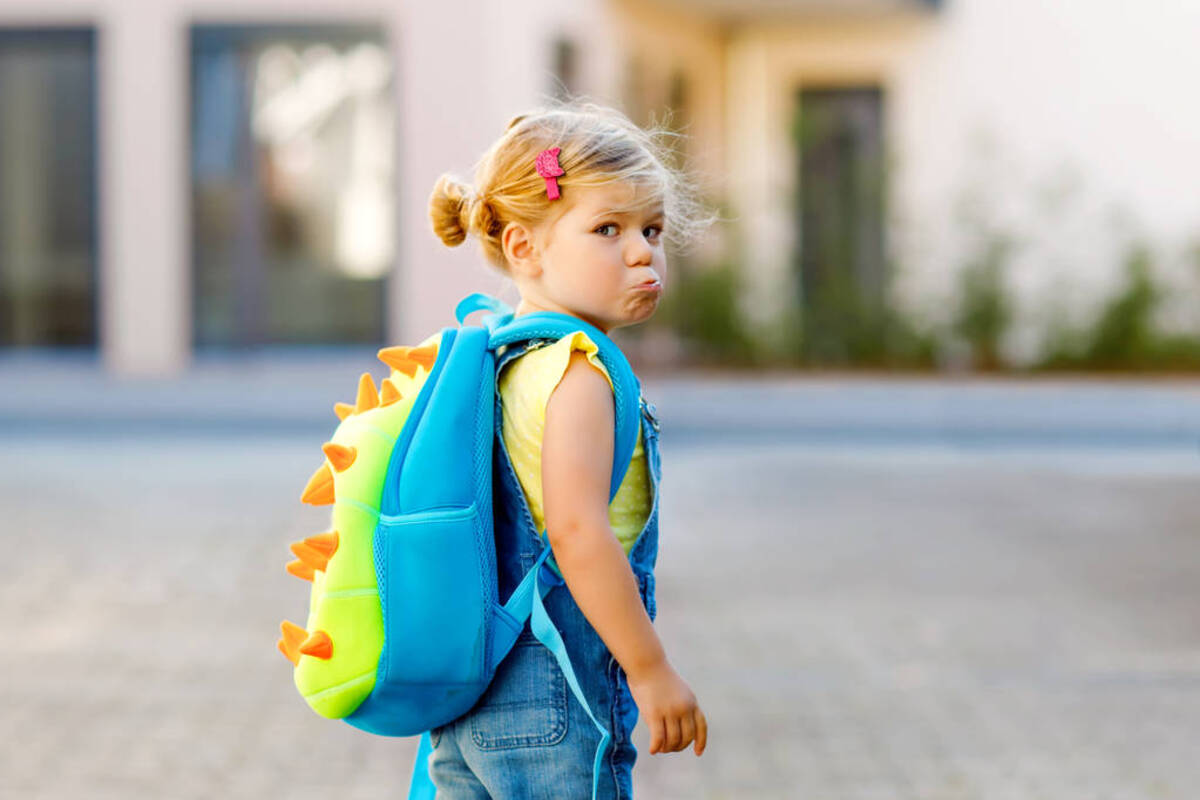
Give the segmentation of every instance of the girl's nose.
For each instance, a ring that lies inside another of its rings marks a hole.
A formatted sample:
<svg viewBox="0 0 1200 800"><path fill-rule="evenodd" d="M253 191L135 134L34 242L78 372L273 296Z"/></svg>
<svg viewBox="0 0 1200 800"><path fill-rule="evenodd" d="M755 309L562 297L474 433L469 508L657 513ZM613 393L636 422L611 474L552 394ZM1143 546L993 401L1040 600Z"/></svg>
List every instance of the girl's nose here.
<svg viewBox="0 0 1200 800"><path fill-rule="evenodd" d="M644 266L650 264L652 260L652 251L649 245L639 233L635 240L627 246L625 253L627 265L631 267L638 266Z"/></svg>

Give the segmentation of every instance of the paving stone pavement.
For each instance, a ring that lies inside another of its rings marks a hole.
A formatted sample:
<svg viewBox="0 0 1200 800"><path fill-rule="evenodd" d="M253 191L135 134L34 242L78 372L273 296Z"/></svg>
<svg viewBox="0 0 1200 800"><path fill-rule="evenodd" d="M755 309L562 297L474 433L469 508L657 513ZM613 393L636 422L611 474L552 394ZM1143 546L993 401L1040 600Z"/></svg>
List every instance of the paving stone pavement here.
<svg viewBox="0 0 1200 800"><path fill-rule="evenodd" d="M635 783L640 798L828 798L832 800L1120 800L1200 797L1200 456L1186 449L993 450L910 444L838 446L793 438L672 442L669 409L664 409L664 470L658 628L674 664L691 683L711 722L709 752L648 756L646 729L638 726ZM329 511L300 505L298 492L322 456L311 437L192 433L174 435L0 438L0 544L8 560L0 591L0 636L5 643L0 692L0 798L403 798L416 742L374 737L314 715L293 691L289 666L273 647L280 618L301 618L308 587L284 573L288 542L325 529Z"/></svg>

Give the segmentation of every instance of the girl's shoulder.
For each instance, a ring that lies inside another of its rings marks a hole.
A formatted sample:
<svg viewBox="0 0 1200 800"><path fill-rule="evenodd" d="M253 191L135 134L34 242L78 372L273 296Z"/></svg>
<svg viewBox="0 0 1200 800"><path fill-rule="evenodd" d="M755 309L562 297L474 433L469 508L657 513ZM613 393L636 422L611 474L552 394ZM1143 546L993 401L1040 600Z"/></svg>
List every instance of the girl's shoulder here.
<svg viewBox="0 0 1200 800"><path fill-rule="evenodd" d="M572 353L578 351L583 352L587 358L605 377L611 387L613 383L598 354L600 349L584 331L576 331L555 341L535 345L528 351L506 364L499 377L500 392L507 394L517 392L546 399L558 384L570 363Z"/></svg>

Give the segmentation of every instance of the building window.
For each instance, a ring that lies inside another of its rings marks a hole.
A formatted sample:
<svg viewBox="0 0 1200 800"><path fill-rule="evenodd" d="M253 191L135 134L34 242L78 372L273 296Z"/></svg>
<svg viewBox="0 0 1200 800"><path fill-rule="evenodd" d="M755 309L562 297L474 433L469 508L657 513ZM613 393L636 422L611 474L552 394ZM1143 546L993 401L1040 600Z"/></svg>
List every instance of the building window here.
<svg viewBox="0 0 1200 800"><path fill-rule="evenodd" d="M85 29L22 30L0 29L0 288L0 346L96 347L96 244L95 209L96 186L95 39L93 31Z"/></svg>
<svg viewBox="0 0 1200 800"><path fill-rule="evenodd" d="M191 156L195 334L197 345L253 346L262 344L379 343L384 338L385 280L395 261L395 125L392 59L380 29L332 26L294 28L194 26L191 41Z"/></svg>

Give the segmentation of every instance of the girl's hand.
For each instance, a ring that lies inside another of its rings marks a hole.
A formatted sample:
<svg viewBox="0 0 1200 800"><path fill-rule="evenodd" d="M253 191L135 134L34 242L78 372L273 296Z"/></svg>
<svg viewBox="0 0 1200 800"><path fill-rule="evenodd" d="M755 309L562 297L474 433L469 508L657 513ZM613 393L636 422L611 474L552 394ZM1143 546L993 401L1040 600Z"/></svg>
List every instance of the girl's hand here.
<svg viewBox="0 0 1200 800"><path fill-rule="evenodd" d="M701 755L706 747L707 735L707 722L690 687L667 662L663 660L635 674L627 674L630 691L651 733L650 754L681 751L694 741L695 756Z"/></svg>

